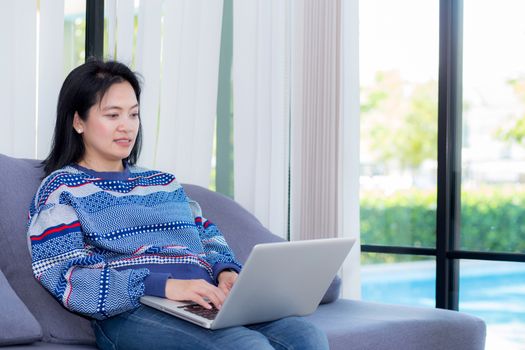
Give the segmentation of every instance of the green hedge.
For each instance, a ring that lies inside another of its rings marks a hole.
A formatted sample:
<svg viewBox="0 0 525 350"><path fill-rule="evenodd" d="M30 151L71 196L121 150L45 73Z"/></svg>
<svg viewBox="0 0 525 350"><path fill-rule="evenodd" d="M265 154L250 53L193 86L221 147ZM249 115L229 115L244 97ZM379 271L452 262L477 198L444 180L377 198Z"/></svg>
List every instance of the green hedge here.
<svg viewBox="0 0 525 350"><path fill-rule="evenodd" d="M485 188L463 192L461 210L461 248L470 250L485 251L525 252L525 186L515 186L511 188L499 187ZM396 193L386 196L382 193L366 192L361 194L361 238L363 244L397 245L423 247L435 247L436 209L436 191L411 190ZM406 257L398 256L394 258L381 254L364 254L364 262L407 261Z"/></svg>

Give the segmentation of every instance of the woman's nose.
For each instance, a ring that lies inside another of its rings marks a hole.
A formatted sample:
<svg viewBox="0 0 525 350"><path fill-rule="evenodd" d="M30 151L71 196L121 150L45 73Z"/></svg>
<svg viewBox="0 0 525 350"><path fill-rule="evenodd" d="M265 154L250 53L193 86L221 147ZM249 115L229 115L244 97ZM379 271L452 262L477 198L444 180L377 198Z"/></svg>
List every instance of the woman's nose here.
<svg viewBox="0 0 525 350"><path fill-rule="evenodd" d="M119 124L117 128L118 131L122 131L129 132L134 130L136 126L136 121L129 117L125 116L121 118Z"/></svg>
<svg viewBox="0 0 525 350"><path fill-rule="evenodd" d="M126 122L125 121L121 119L121 120L118 125L117 128L118 131L127 131L129 129Z"/></svg>

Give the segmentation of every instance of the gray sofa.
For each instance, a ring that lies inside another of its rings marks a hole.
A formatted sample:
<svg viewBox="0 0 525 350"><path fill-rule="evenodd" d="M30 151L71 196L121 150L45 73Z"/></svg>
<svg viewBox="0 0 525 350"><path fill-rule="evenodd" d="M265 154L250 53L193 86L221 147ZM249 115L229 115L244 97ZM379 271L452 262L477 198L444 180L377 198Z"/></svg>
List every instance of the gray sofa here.
<svg viewBox="0 0 525 350"><path fill-rule="evenodd" d="M33 278L30 266L30 258L27 247L25 227L29 202L39 183L42 172L37 161L12 158L0 154L0 345L12 349L96 349L94 337L89 320L67 311L44 289ZM485 325L482 320L462 313L426 308L407 307L366 302L339 298L339 282L336 278L324 298L316 313L306 317L327 333L332 349L444 349L478 350L484 348L485 336ZM270 233L249 213L233 201L224 196L194 185L184 185L188 195L200 203L206 216L220 228L228 242L241 261L245 260L252 246L258 242L279 241L280 238Z"/></svg>

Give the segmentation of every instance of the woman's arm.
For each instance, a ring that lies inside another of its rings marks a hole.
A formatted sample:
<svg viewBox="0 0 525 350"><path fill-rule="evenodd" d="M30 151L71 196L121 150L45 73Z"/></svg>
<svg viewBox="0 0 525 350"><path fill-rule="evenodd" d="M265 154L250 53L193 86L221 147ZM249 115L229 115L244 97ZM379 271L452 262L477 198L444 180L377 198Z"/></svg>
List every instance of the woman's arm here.
<svg viewBox="0 0 525 350"><path fill-rule="evenodd" d="M227 243L219 229L212 223L208 220L202 217L202 212L198 203L188 198L188 201L192 210L195 221L206 256L206 260L213 266L213 278L216 283L219 282L218 277L221 272L225 270L231 269L236 272L239 273L242 267L242 264L236 260L233 252Z"/></svg>
<svg viewBox="0 0 525 350"><path fill-rule="evenodd" d="M51 294L69 310L95 318L102 319L133 309L139 305L139 298L144 294L144 279L150 274L147 269L132 269L119 271L109 268L105 258L90 246L85 243L81 225L79 219L71 206L64 204L52 203L37 206L30 217L28 233L32 259L32 267L34 276Z"/></svg>

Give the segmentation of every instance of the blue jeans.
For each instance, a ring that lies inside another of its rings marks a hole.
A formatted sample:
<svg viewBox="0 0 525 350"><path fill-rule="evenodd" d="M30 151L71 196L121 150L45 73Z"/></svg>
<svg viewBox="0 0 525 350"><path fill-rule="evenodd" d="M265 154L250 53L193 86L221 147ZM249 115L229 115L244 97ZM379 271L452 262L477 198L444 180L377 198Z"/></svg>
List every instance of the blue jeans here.
<svg viewBox="0 0 525 350"><path fill-rule="evenodd" d="M144 305L134 310L126 312L105 320L92 322L96 337L98 348L103 349L142 349L152 350L159 349L203 349L212 350L233 349L237 350L246 349L313 349L318 350L329 349L327 337L324 332L300 317L290 317L271 322L262 323L243 327L234 327L217 330L209 330Z"/></svg>

